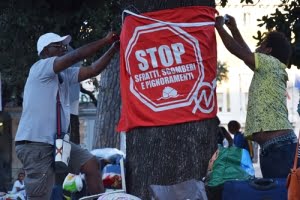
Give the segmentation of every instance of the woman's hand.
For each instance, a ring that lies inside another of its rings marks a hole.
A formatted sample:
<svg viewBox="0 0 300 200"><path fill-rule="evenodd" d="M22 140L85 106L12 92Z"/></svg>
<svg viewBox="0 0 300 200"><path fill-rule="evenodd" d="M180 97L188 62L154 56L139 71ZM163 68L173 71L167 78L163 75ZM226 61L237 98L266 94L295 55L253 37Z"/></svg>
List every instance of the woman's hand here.
<svg viewBox="0 0 300 200"><path fill-rule="evenodd" d="M225 21L223 16L217 16L215 19L215 25L216 29L222 28L225 22L223 21Z"/></svg>
<svg viewBox="0 0 300 200"><path fill-rule="evenodd" d="M237 28L237 24L236 23L235 18L230 15L227 15L227 17L228 21L227 19L225 25L226 23L226 25L229 29L230 30L236 29Z"/></svg>
<svg viewBox="0 0 300 200"><path fill-rule="evenodd" d="M118 40L119 41L115 41L112 45L113 48L117 51L119 51L120 47L120 41Z"/></svg>
<svg viewBox="0 0 300 200"><path fill-rule="evenodd" d="M119 36L114 32L109 32L106 36L105 38L108 43L111 44L118 40L119 40Z"/></svg>

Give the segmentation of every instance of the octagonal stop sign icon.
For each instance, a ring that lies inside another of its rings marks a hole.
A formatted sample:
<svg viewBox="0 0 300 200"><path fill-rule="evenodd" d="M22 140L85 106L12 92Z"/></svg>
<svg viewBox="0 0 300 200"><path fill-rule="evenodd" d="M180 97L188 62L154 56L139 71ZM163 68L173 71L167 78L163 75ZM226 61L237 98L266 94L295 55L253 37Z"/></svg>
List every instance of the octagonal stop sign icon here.
<svg viewBox="0 0 300 200"><path fill-rule="evenodd" d="M136 27L131 38L128 43L125 53L126 70L130 76L130 92L134 94L142 103L154 111L162 111L191 105L200 88L200 84L203 80L204 76L204 68L202 62L200 45L197 39L185 31L181 27L160 23L157 23L148 25Z"/></svg>

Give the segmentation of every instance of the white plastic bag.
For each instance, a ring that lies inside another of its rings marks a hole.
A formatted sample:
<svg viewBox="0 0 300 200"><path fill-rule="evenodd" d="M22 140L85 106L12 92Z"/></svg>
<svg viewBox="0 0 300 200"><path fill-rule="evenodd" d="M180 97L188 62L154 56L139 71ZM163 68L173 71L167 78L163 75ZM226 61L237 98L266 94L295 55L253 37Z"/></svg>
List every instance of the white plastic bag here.
<svg viewBox="0 0 300 200"><path fill-rule="evenodd" d="M77 175L69 173L66 177L63 183L63 189L70 192L77 192L81 191L83 187L83 183L80 175Z"/></svg>
<svg viewBox="0 0 300 200"><path fill-rule="evenodd" d="M113 192L109 193L110 192L106 193L105 193L98 198L98 200L141 200L141 199L135 196L121 192Z"/></svg>
<svg viewBox="0 0 300 200"><path fill-rule="evenodd" d="M95 149L91 151L91 155L92 154L97 157L100 158L106 159L107 160L111 160L116 158L117 157L121 157L125 158L125 154L121 151L115 148L103 148L101 149Z"/></svg>

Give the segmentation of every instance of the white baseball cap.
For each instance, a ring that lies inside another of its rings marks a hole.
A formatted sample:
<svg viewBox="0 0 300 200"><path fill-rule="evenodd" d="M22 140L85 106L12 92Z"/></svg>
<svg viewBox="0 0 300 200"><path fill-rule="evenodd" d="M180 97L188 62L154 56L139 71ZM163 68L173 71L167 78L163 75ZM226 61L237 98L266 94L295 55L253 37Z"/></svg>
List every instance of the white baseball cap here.
<svg viewBox="0 0 300 200"><path fill-rule="evenodd" d="M39 37L37 44L37 48L38 54L39 56L41 52L42 52L45 47L52 43L61 42L65 45L69 44L71 40L72 39L70 35L67 35L62 37L54 33L46 33Z"/></svg>

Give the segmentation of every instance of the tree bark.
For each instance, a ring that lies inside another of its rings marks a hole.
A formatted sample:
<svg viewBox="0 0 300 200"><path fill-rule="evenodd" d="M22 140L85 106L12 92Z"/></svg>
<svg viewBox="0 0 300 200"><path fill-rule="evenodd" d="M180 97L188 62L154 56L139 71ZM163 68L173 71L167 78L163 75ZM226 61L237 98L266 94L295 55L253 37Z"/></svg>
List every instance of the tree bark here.
<svg viewBox="0 0 300 200"><path fill-rule="evenodd" d="M149 190L149 185L154 184L168 185L177 183L191 179L200 179L206 175L206 171L209 160L217 148L217 140L218 122L214 119L187 123L170 126L137 128L127 133L126 146L127 146L126 157L126 177L127 189L129 193L137 196L143 199L150 199ZM191 1L183 0L153 0L149 1L129 0L125 2L125 7L133 11L141 13L156 10L186 6L193 6L197 5L206 6L215 6L215 2L206 0Z"/></svg>
<svg viewBox="0 0 300 200"><path fill-rule="evenodd" d="M177 183L192 179L201 179L205 176L209 160L217 148L217 128L218 130L217 120L211 119L207 120L180 124L171 126L138 128L131 131L126 135L126 143L127 147L126 156L126 179L127 189L129 193L138 196L142 199L150 199L148 189L150 184L168 185Z"/></svg>
<svg viewBox="0 0 300 200"><path fill-rule="evenodd" d="M206 171L209 160L217 148L217 137L218 123L216 119L209 119L207 120L185 123L169 126L136 128L126 134L126 184L128 193L135 195L143 199L150 199L148 189L150 184L172 184L195 178L200 179L206 175ZM110 66L107 70L101 77L101 88L103 91L99 93L98 104L98 116L95 129L95 147L118 147L119 143L119 136L114 132L116 123L119 118L120 101L119 92L114 84L118 84L119 78L119 73L110 71L117 66ZM153 0L149 1L129 0L123 0L123 8L136 12L143 12L185 6L199 5L214 6L215 1L201 0L196 1L190 0ZM111 65L118 64L114 59Z"/></svg>
<svg viewBox="0 0 300 200"><path fill-rule="evenodd" d="M102 148L106 147L115 148L119 148L120 138L119 133L116 132L116 126L118 122L120 115L120 109L121 101L120 97L119 80L119 54L117 54L111 61L108 67L101 74L100 84L100 88L98 96L98 101L96 118L94 132L94 137L95 139L93 144L93 148Z"/></svg>

